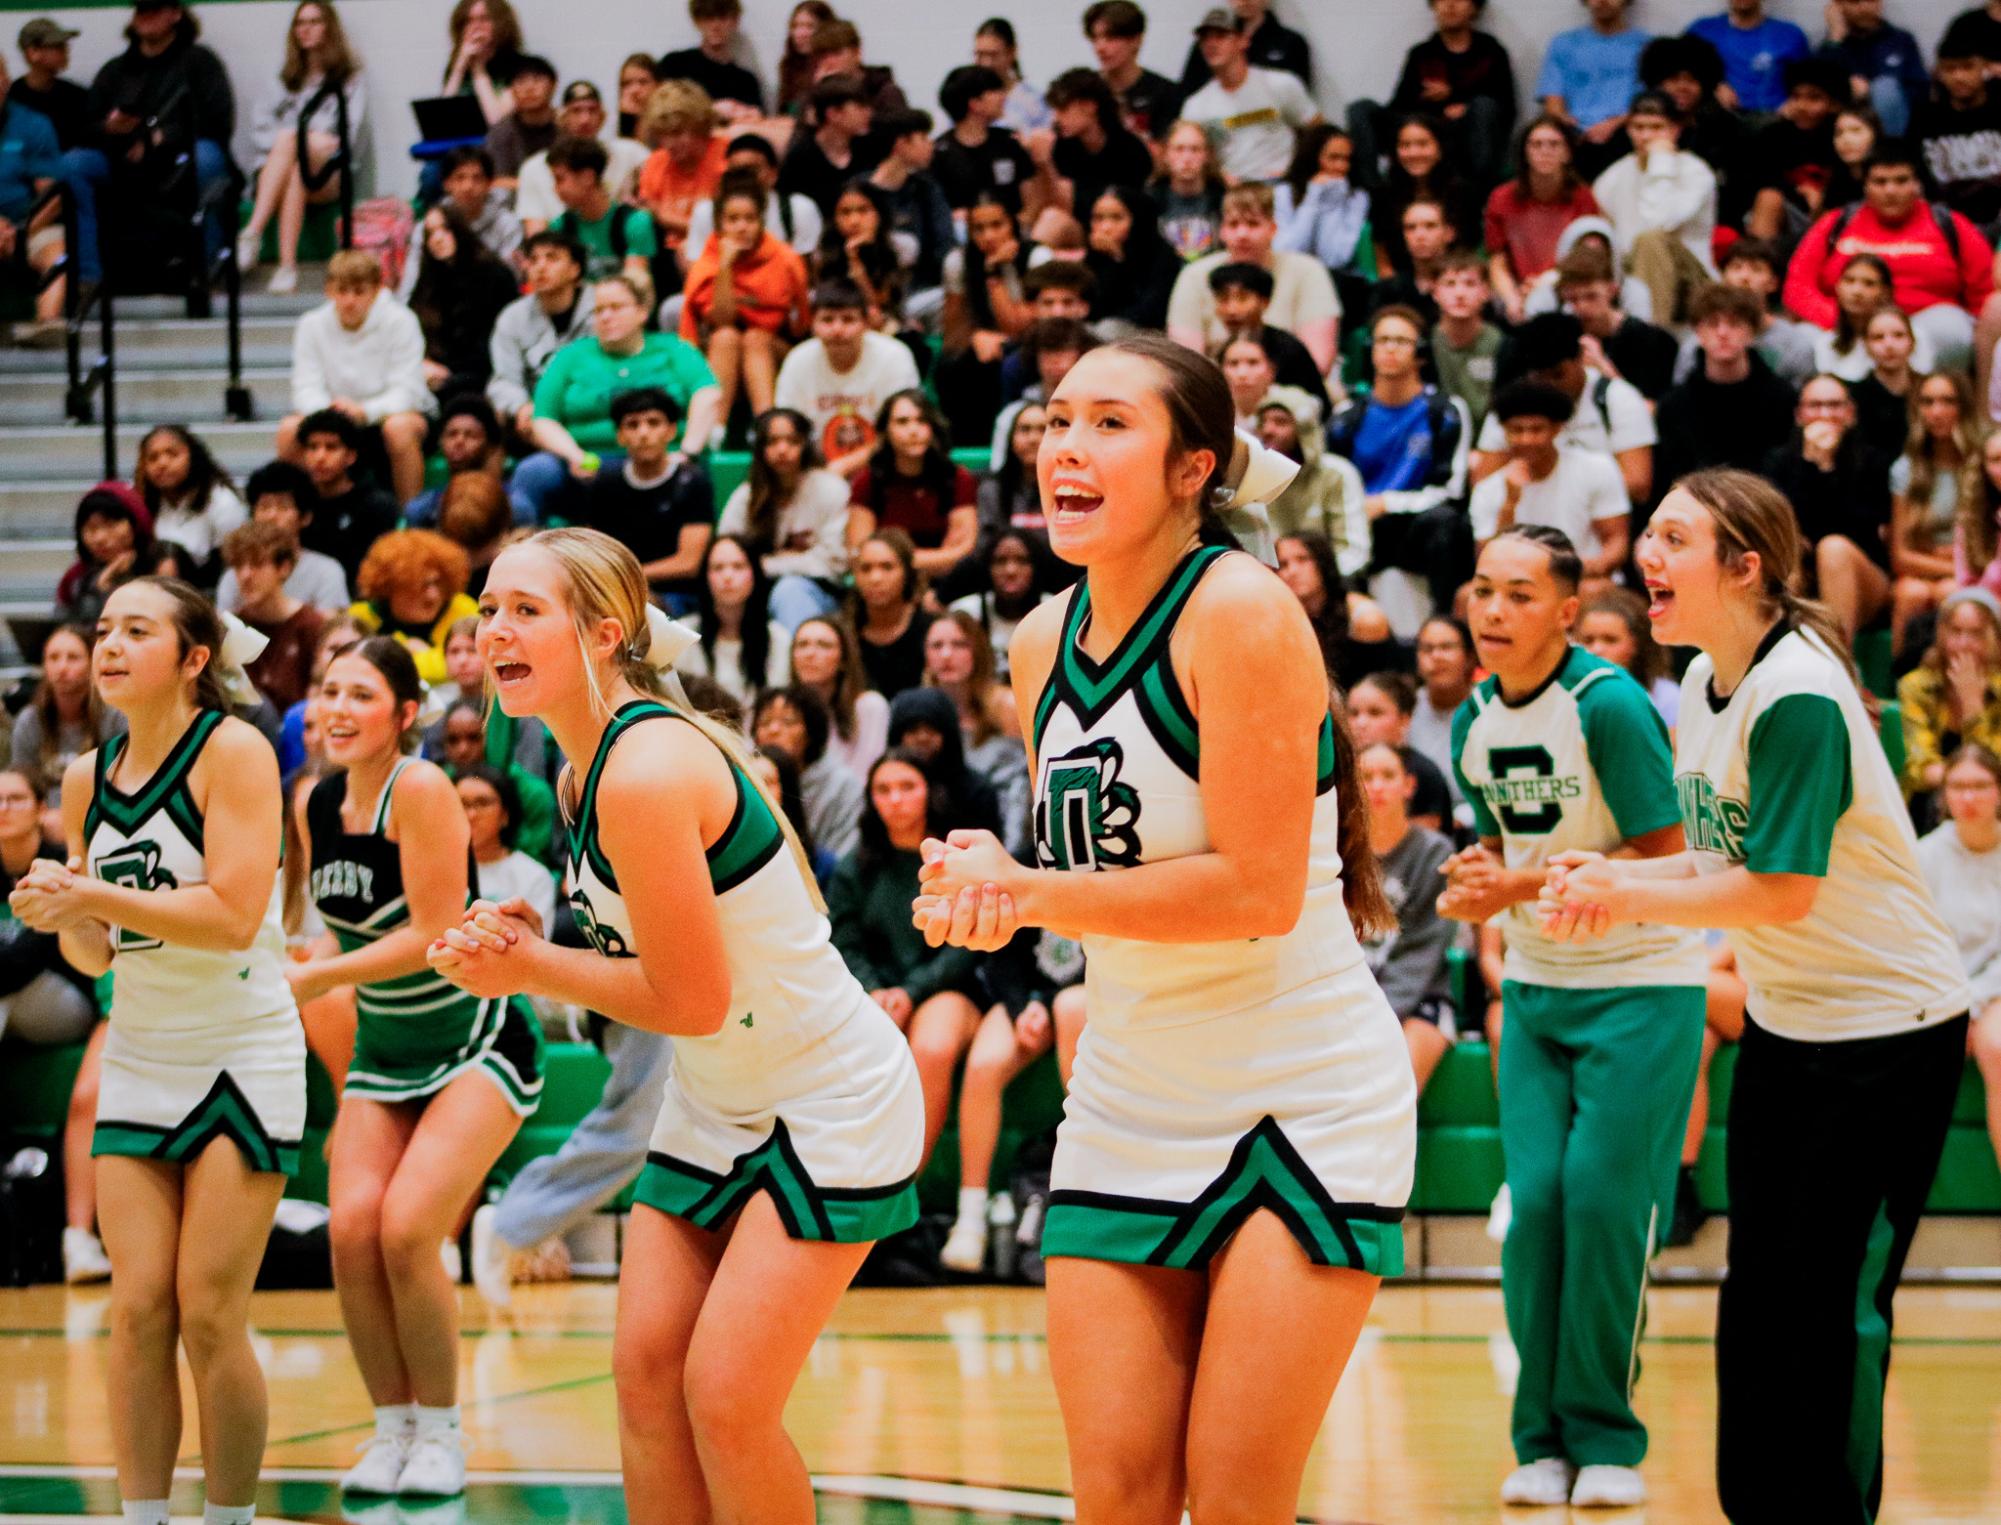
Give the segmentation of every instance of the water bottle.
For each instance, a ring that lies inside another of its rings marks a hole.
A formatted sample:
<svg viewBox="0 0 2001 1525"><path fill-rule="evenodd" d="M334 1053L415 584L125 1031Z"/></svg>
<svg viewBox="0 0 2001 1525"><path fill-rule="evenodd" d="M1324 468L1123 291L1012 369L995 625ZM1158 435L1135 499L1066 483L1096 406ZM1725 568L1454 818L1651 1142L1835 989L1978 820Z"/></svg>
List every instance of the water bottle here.
<svg viewBox="0 0 2001 1525"><path fill-rule="evenodd" d="M1002 1282L1012 1282L1016 1276L1018 1245L1016 1234L1017 1213L1011 1192L1001 1191L993 1196L989 1208L990 1243L989 1260L995 1279Z"/></svg>

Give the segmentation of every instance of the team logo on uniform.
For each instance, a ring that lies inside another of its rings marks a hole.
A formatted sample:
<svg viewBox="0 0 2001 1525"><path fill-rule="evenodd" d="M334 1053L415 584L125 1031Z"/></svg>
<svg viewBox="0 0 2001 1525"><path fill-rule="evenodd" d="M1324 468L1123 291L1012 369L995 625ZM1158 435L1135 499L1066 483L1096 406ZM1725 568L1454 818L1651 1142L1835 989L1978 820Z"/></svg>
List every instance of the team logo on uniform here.
<svg viewBox="0 0 2001 1525"><path fill-rule="evenodd" d="M591 946L602 956L616 958L636 956L617 929L599 921L594 915L588 898L579 888L570 894L569 903L579 930Z"/></svg>
<svg viewBox="0 0 2001 1525"><path fill-rule="evenodd" d="M1689 845L1692 850L1720 855L1731 862L1745 862L1744 840L1749 826L1749 808L1744 802L1719 794L1710 780L1704 773L1682 773L1676 780L1678 802Z"/></svg>
<svg viewBox="0 0 2001 1525"><path fill-rule="evenodd" d="M1481 794L1490 809L1510 833L1517 835L1548 835L1562 822L1565 801L1581 797L1581 782L1574 776L1557 776L1551 752L1539 745L1491 747L1488 754L1489 779L1480 785Z"/></svg>
<svg viewBox="0 0 2001 1525"><path fill-rule="evenodd" d="M105 882L145 891L178 888L178 880L172 872L161 865L161 848L151 840L138 840L95 862L93 873ZM116 929L116 951L137 951L162 947L162 941L120 928Z"/></svg>
<svg viewBox="0 0 2001 1525"><path fill-rule="evenodd" d="M1137 827L1141 801L1137 789L1119 780L1126 759L1117 740L1102 739L1047 761L1042 792L1036 806L1037 858L1041 865L1066 871L1136 866L1141 855Z"/></svg>

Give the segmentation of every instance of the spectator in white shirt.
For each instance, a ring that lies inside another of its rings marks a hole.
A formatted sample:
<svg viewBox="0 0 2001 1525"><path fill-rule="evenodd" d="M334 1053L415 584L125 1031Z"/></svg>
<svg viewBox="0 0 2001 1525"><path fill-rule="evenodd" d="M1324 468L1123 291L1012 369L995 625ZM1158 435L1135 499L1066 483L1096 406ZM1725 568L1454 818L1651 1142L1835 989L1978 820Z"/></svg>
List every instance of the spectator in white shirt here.
<svg viewBox="0 0 2001 1525"><path fill-rule="evenodd" d="M1202 126L1216 145L1223 172L1235 181L1276 182L1284 177L1292 161L1296 130L1320 122L1322 116L1304 84L1291 73L1255 66L1249 62L1250 37L1240 17L1219 6L1205 13L1195 30L1198 45L1213 77L1184 102L1183 117Z"/></svg>
<svg viewBox="0 0 2001 1525"><path fill-rule="evenodd" d="M606 150L609 162L603 178L616 200L628 200L639 171L650 155L647 147L630 137L604 134L608 118L597 87L587 80L573 80L563 91L557 121L559 136L599 139ZM521 167L515 190L514 210L527 234L546 227L563 211L545 149L528 158Z"/></svg>
<svg viewBox="0 0 2001 1525"><path fill-rule="evenodd" d="M1472 493L1470 513L1476 552L1498 534L1521 525L1540 524L1563 530L1584 560L1585 579L1579 591L1586 597L1603 590L1626 558L1629 547L1628 502L1618 466L1607 456L1593 452L1560 449L1557 436L1574 411L1571 399L1561 389L1544 381L1522 380L1503 388L1494 400L1491 416L1499 420L1507 439L1508 465L1479 483Z"/></svg>
<svg viewBox="0 0 2001 1525"><path fill-rule="evenodd" d="M1170 296L1167 327L1171 337L1184 346L1210 353L1230 335L1218 317L1209 273L1227 263L1248 263L1272 272L1274 289L1263 323L1290 332L1305 345L1323 375L1331 370L1337 357L1340 302L1327 268L1311 254L1273 252L1277 229L1273 191L1266 185L1239 185L1223 197L1222 250L1192 261L1177 278Z"/></svg>
<svg viewBox="0 0 2001 1525"><path fill-rule="evenodd" d="M1603 172L1593 184L1593 195L1627 251L1627 269L1650 288L1654 322L1681 323L1694 291L1718 278L1709 246L1716 226L1717 184L1715 172L1699 157L1678 147L1682 117L1667 96L1648 91L1635 99L1625 126L1634 150Z"/></svg>
<svg viewBox="0 0 2001 1525"><path fill-rule="evenodd" d="M877 443L875 420L891 394L921 385L911 350L896 339L868 329L867 299L849 282L827 282L815 289L812 299L812 337L796 346L787 356L776 379L775 405L795 410L811 420L815 441L831 470L850 478L866 464Z"/></svg>

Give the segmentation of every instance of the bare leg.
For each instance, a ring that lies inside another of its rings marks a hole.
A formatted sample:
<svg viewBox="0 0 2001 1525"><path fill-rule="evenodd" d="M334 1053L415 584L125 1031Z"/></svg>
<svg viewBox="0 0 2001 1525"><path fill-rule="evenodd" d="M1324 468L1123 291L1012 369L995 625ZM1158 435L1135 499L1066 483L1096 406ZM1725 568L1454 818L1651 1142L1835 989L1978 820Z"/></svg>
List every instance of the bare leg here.
<svg viewBox="0 0 2001 1525"><path fill-rule="evenodd" d="M325 201L338 192L339 177L332 178L317 191L308 192L302 175L295 168L288 176L280 208L278 230L278 249L280 269L296 270L307 205ZM325 134L309 135L308 150L309 165L316 170L326 162L338 148L337 140ZM296 159L296 137L292 136L291 154Z"/></svg>
<svg viewBox="0 0 2001 1525"><path fill-rule="evenodd" d="M334 1277L348 1339L372 1404L378 1407L411 1402L411 1384L398 1339L395 1302L383 1257L382 1208L390 1181L415 1129L414 1112L360 1097L343 1100L332 1138L329 1191L331 1213L329 1227Z"/></svg>
<svg viewBox="0 0 2001 1525"><path fill-rule="evenodd" d="M1891 593L1888 575L1844 535L1824 536L1813 549L1819 598L1832 609L1852 643L1857 632L1880 612Z"/></svg>
<svg viewBox="0 0 2001 1525"><path fill-rule="evenodd" d="M707 356L710 368L716 377L720 396L719 413L722 426L726 428L731 417L742 376L745 346L743 332L730 326L714 329L709 338Z"/></svg>
<svg viewBox="0 0 2001 1525"><path fill-rule="evenodd" d="M684 1382L688 1414L714 1514L720 1520L768 1525L813 1525L817 1509L805 1463L784 1427L784 1408L806 1359L871 1245L798 1241L787 1236L769 1196L760 1192L745 1205L705 1297L688 1350Z"/></svg>
<svg viewBox="0 0 2001 1525"><path fill-rule="evenodd" d="M304 414L289 414L280 421L274 443L274 452L278 457L294 464L303 465L304 457L298 438L298 429L303 420Z"/></svg>
<svg viewBox="0 0 2001 1525"><path fill-rule="evenodd" d="M381 1253L394 1303L395 1330L413 1401L425 1407L444 1407L457 1402L458 1298L439 1258L439 1245L456 1231L466 1205L519 1128L520 1120L495 1082L476 1072L459 1076L426 1102L381 1203Z"/></svg>
<svg viewBox="0 0 2001 1525"><path fill-rule="evenodd" d="M430 425L423 414L410 412L394 414L384 419L381 426L391 470L393 489L400 505L406 504L421 493L424 473L424 443Z"/></svg>
<svg viewBox="0 0 2001 1525"><path fill-rule="evenodd" d="M176 1349L180 1329L175 1284L182 1213L182 1171L174 1166L132 1158L105 1155L95 1161L107 1252L113 1264L106 1359L109 1418L121 1496L127 1499L160 1499L168 1496L182 1429L181 1394Z"/></svg>
<svg viewBox="0 0 2001 1525"><path fill-rule="evenodd" d="M1202 1277L1192 1272L1061 1257L1047 1261L1047 1307L1050 1367L1063 1418L1079 1520L1094 1525L1178 1525L1187 1495L1186 1444L1207 1290Z"/></svg>
<svg viewBox="0 0 2001 1525"><path fill-rule="evenodd" d="M961 1055L966 1051L979 1020L979 1012L964 995L948 991L931 997L915 1009L907 1032L919 1073L925 1108L925 1135L923 1159L928 1161L950 1108L952 1075Z"/></svg>
<svg viewBox="0 0 2001 1525"><path fill-rule="evenodd" d="M1368 1313L1380 1279L1363 1271L1314 1265L1271 1211L1254 1212L1222 1252L1210 1271L1207 1308L1188 1424L1187 1463L1190 1513L1194 1524L1290 1525L1297 1517L1300 1488L1309 1451Z"/></svg>
<svg viewBox="0 0 2001 1525"><path fill-rule="evenodd" d="M749 329L744 332L742 364L743 385L754 415L761 415L774 405L776 374L788 347L778 336L761 329Z"/></svg>
<svg viewBox="0 0 2001 1525"><path fill-rule="evenodd" d="M264 1378L249 1337L249 1299L286 1178L275 1173L253 1173L233 1142L218 1138L184 1173L184 1230L180 1244L176 1283L182 1335L194 1379L208 1502L237 1507L253 1502L266 1440L267 1400Z"/></svg>
<svg viewBox="0 0 2001 1525"><path fill-rule="evenodd" d="M296 150L296 134L282 130L273 141L270 153L258 172L256 193L252 211L241 230L247 235L260 235L276 213L289 185L295 182Z"/></svg>
<svg viewBox="0 0 2001 1525"><path fill-rule="evenodd" d="M1437 1024L1417 1018L1406 1018L1400 1022L1408 1047L1418 1094L1422 1094L1431 1076L1451 1045Z"/></svg>
<svg viewBox="0 0 2001 1525"><path fill-rule="evenodd" d="M39 292L36 301L37 321L53 321L63 318L67 276L59 276ZM65 246L62 240L53 240L31 255L30 262L37 275L44 275L65 254Z"/></svg>
<svg viewBox="0 0 2001 1525"><path fill-rule="evenodd" d="M1008 1084L1048 1048L1048 1036L1031 1048L1017 1041L1016 1027L1003 1007L997 1006L981 1020L969 1053L962 1082L959 1110L960 1188L965 1190L987 1186L1000 1128L1003 1094Z"/></svg>
<svg viewBox="0 0 2001 1525"><path fill-rule="evenodd" d="M620 1447L628 1514L632 1525L707 1525L711 1511L684 1394L688 1346L734 1223L720 1232L705 1231L682 1219L639 1204L629 1215L619 1297L613 1360L618 1399Z"/></svg>
<svg viewBox="0 0 2001 1525"><path fill-rule="evenodd" d="M95 1232L97 1213L97 1183L91 1155L100 1081L103 1050L110 1026L102 1021L93 1030L75 1080L66 1117L63 1141L66 1226Z"/></svg>

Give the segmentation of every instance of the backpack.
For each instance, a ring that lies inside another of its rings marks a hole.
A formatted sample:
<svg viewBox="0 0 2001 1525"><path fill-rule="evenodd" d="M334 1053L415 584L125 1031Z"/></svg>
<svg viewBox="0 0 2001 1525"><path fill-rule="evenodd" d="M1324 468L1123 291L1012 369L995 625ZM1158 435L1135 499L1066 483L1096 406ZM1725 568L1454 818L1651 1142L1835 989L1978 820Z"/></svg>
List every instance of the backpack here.
<svg viewBox="0 0 2001 1525"><path fill-rule="evenodd" d="M649 262L649 272L654 283L656 304L681 291L684 277L674 251L661 244ZM630 253L629 219L633 212L643 210L615 203L608 227L608 240L613 257L621 266ZM550 222L550 230L560 232L582 244L581 221L572 210L566 209Z"/></svg>
<svg viewBox="0 0 2001 1525"><path fill-rule="evenodd" d="M1950 209L1935 201L1927 201L1927 207L1952 257L1957 261L1960 255L1961 241L1956 221ZM1823 261L1833 254L1841 236L1853 222L1864 203L1856 202L1843 207L1830 223L1824 240Z"/></svg>
<svg viewBox="0 0 2001 1525"><path fill-rule="evenodd" d="M414 217L408 202L392 197L375 197L354 207L351 248L375 257L381 269L384 286L391 291L398 289L414 231Z"/></svg>

